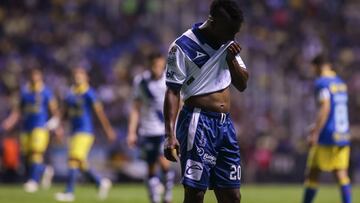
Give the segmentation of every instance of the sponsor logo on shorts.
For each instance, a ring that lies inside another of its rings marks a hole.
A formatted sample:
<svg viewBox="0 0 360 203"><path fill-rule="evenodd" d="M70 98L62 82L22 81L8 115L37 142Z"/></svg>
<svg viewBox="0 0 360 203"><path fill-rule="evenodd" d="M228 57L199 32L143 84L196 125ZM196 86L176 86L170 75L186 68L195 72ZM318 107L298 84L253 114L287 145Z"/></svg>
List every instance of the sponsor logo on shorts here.
<svg viewBox="0 0 360 203"><path fill-rule="evenodd" d="M187 159L185 170L185 177L186 177L193 180L199 181L201 178L203 170L203 166L202 163L189 159L188 161Z"/></svg>
<svg viewBox="0 0 360 203"><path fill-rule="evenodd" d="M205 162L212 165L216 165L216 159L217 161L216 157L211 155L207 153L206 152L203 156L204 162Z"/></svg>
<svg viewBox="0 0 360 203"><path fill-rule="evenodd" d="M201 131L199 140L199 144L201 147L205 147L207 143L207 140L203 132L202 133Z"/></svg>
<svg viewBox="0 0 360 203"><path fill-rule="evenodd" d="M204 149L200 147L197 147L197 152L199 156L203 156L204 154Z"/></svg>

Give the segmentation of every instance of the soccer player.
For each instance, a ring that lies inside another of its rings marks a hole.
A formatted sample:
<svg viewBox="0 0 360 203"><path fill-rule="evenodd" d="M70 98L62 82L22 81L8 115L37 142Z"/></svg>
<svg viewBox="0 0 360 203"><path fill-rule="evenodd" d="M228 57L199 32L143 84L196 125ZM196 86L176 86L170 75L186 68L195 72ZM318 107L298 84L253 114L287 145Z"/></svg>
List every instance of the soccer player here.
<svg viewBox="0 0 360 203"><path fill-rule="evenodd" d="M149 56L150 70L143 73L137 76L134 81L133 100L132 108L130 114L127 140L129 147L134 147L138 139L137 136L137 129L142 139L140 141L146 161L148 165L148 172L147 185L150 198L152 203L159 203L161 200L161 194L163 187L157 173L156 169L157 165L160 165L165 177L165 187L164 202L168 203L172 201L172 192L174 177L174 172L170 170L170 162L166 160L162 153L165 130L164 125L163 111L164 97L166 88L165 81L164 66L165 68L165 60L160 53L154 53Z"/></svg>
<svg viewBox="0 0 360 203"><path fill-rule="evenodd" d="M230 84L234 85L237 90L243 91L247 88L248 72L239 54L241 50L240 45L234 41L235 35L239 32L243 19L243 14L236 0L214 0L211 5L209 18L203 23L196 24L178 38L170 47L167 62L166 79L167 89L165 95L164 109L166 138L165 143L165 157L171 161L177 161L179 152L182 172L182 182L185 190L184 203L194 203L203 202L205 192L208 188L214 190L218 202L225 203L231 203L240 202L240 184L241 172L239 148L234 127L230 118ZM184 106L177 117L181 97L184 101ZM177 118L176 130L174 124Z"/></svg>
<svg viewBox="0 0 360 203"><path fill-rule="evenodd" d="M308 141L311 147L308 157L305 185L304 203L311 203L315 197L318 185L318 177L321 171L331 172L334 174L341 189L343 203L351 203L351 188L350 181L347 170L348 169L350 152L350 139L348 113L347 103L348 99L347 90L347 86L340 77L336 75L329 61L323 56L319 55L313 59L312 64L318 77L315 82L315 92L318 109L316 121L312 126Z"/></svg>
<svg viewBox="0 0 360 203"><path fill-rule="evenodd" d="M11 130L21 119L22 123L22 132L20 138L21 144L21 148L25 161L25 167L29 168L28 175L29 175L28 180L24 185L24 191L31 193L38 191L38 186L41 181L43 187L48 188L50 185L54 173L52 167L44 165L44 154L48 146L49 140L49 129L53 130L57 127L60 119L56 100L53 95L50 89L45 86L43 79L43 75L41 69L31 69L29 72L29 81L21 90L18 104L14 106L13 110L7 119L2 124L2 128L6 131ZM49 113L53 116L49 120Z"/></svg>
<svg viewBox="0 0 360 203"><path fill-rule="evenodd" d="M91 180L96 183L98 190L98 197L101 199L105 199L112 185L110 180L106 178L101 178L91 170L89 168L87 158L89 152L94 141L93 122L93 112L95 113L105 131L107 138L112 142L115 138L115 134L105 114L102 106L99 100L97 99L95 91L90 86L88 80L88 76L85 69L81 68L77 68L73 70L73 78L75 83L66 99L66 111L68 117L70 117L72 134L69 149L69 158L68 162L69 168L68 177L65 192L56 194L55 199L59 201L66 202L74 201L74 190L77 174L81 171Z"/></svg>

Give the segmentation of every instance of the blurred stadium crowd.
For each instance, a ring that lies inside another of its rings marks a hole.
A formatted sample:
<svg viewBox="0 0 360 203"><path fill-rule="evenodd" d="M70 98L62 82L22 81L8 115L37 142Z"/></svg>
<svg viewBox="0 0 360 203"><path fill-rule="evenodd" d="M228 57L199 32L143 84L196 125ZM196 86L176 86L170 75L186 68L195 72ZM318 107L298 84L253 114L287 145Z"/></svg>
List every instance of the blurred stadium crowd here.
<svg viewBox="0 0 360 203"><path fill-rule="evenodd" d="M360 2L355 0L263 0L255 1L241 0L246 19L238 39L243 48L242 56L250 71L251 79L245 94L233 94L232 115L237 127L245 169L245 176L248 181L272 181L276 180L297 181L301 180L305 164L307 127L314 118L315 106L312 89L312 78L309 63L310 59L320 52L327 52L331 57L339 74L345 79L349 87L352 133L355 138L360 136L360 38ZM119 169L136 155L127 149L125 142L126 129L132 80L136 74L147 68L146 57L152 50L159 49L166 55L168 46L177 36L195 23L206 19L210 0L74 0L70 1L54 0L1 0L0 5L0 118L3 119L9 112L13 95L24 82L24 70L34 67L40 67L45 70L46 82L56 93L58 98L62 99L69 85L70 71L74 66L83 66L89 71L92 85L97 89L100 97L105 104L106 111L118 133L118 142L111 145L112 156L115 164ZM360 180L360 154L358 149L354 149L352 168L356 179ZM103 149L104 143L100 137L96 148Z"/></svg>

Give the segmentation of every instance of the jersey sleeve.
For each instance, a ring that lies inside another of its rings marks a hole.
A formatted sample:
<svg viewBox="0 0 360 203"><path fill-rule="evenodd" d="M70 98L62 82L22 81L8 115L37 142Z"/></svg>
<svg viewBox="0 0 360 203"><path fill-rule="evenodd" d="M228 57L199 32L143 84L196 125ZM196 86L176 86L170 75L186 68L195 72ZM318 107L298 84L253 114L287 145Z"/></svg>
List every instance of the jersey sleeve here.
<svg viewBox="0 0 360 203"><path fill-rule="evenodd" d="M319 102L321 102L330 99L331 94L328 86L323 80L319 79L315 82L315 93L316 101Z"/></svg>
<svg viewBox="0 0 360 203"><path fill-rule="evenodd" d="M96 94L95 90L91 89L88 91L88 97L87 97L90 103L90 104L95 105L95 104L99 104L100 102Z"/></svg>
<svg viewBox="0 0 360 203"><path fill-rule="evenodd" d="M317 101L320 102L330 99L330 93L329 89L325 88L323 88L319 90L317 94Z"/></svg>
<svg viewBox="0 0 360 203"><path fill-rule="evenodd" d="M170 48L167 59L166 68L166 83L167 87L172 89L179 90L180 90L183 84L186 79L186 76L185 55L179 47L173 43L171 47Z"/></svg>
<svg viewBox="0 0 360 203"><path fill-rule="evenodd" d="M52 92L48 89L46 89L44 93L45 95L46 103L49 105L50 102L54 102L55 100L54 101L55 98Z"/></svg>
<svg viewBox="0 0 360 203"><path fill-rule="evenodd" d="M141 100L142 96L142 92L140 86L140 84L142 79L143 78L139 75L135 77L133 82L132 97L131 99L134 100Z"/></svg>

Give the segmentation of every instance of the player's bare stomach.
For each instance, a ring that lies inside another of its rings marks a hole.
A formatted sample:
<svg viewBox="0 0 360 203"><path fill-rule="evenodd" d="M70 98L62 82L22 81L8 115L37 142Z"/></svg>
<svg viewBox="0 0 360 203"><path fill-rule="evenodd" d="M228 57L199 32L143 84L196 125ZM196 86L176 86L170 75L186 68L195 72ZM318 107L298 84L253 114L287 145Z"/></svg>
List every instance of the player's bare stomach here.
<svg viewBox="0 0 360 203"><path fill-rule="evenodd" d="M229 112L230 106L230 95L229 88L225 88L225 89L215 92L207 94L197 96L193 96L189 98L184 102L187 106L200 108L201 109L216 112L226 113Z"/></svg>

